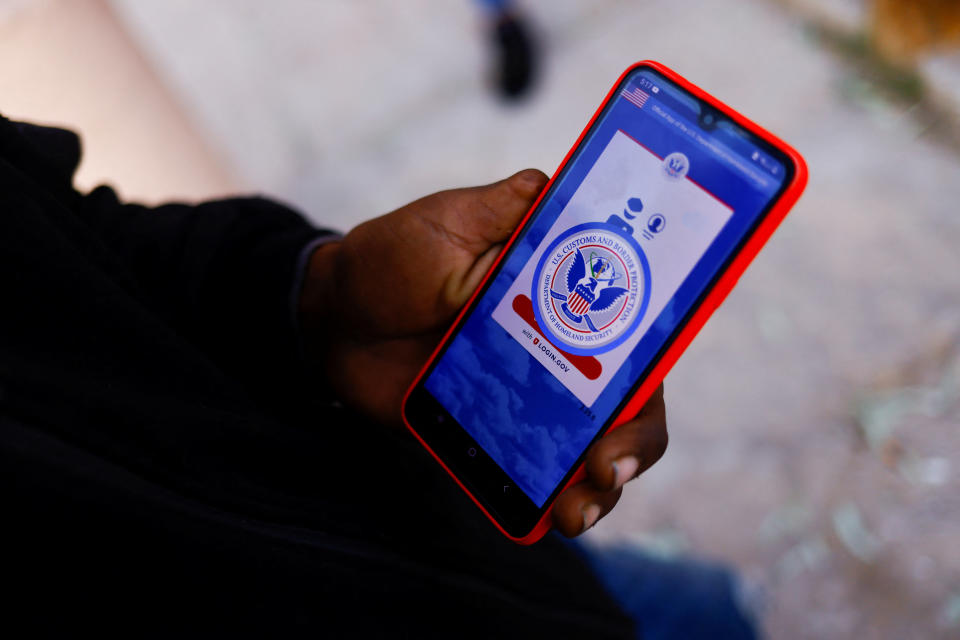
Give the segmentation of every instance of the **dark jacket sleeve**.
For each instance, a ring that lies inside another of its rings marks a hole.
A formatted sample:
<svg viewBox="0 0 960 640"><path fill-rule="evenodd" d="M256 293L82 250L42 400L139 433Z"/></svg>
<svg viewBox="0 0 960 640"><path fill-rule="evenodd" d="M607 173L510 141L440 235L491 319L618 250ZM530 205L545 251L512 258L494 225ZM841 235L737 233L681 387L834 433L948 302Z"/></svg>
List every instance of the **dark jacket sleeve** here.
<svg viewBox="0 0 960 640"><path fill-rule="evenodd" d="M120 203L111 189L102 186L84 197L79 212L85 221L132 272L138 284L167 321L227 371L259 383L299 364L299 342L295 324L295 299L302 251L315 239L327 234L312 227L298 214L284 205L262 198L239 198L201 203L197 205L170 204L154 208Z"/></svg>
<svg viewBox="0 0 960 640"><path fill-rule="evenodd" d="M153 208L120 202L112 189L103 186L83 195L72 188L72 175L80 159L80 140L70 131L4 121L0 142L4 154L74 213L109 255L119 278L132 278L135 290L154 311L228 373L256 386L299 364L299 343L292 311L293 288L298 279L298 261L306 245L328 233L315 228L289 207L263 198L239 198L196 204L170 204Z"/></svg>

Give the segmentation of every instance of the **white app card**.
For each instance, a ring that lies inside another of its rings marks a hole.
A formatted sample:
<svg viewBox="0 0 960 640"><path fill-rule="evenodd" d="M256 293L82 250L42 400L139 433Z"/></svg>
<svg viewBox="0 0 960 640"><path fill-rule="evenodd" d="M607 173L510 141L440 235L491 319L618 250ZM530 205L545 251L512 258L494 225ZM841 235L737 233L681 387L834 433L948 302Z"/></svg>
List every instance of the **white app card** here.
<svg viewBox="0 0 960 640"><path fill-rule="evenodd" d="M609 143L492 314L494 319L586 406L590 407L670 300L734 211L686 177L690 163L679 151L662 159L619 130Z"/></svg>

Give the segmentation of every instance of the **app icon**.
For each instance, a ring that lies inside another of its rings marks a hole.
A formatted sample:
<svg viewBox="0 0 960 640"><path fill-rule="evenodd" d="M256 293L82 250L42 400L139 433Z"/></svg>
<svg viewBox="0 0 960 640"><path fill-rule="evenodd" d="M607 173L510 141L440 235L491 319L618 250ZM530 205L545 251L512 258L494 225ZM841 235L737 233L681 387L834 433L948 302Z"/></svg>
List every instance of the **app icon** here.
<svg viewBox="0 0 960 640"><path fill-rule="evenodd" d="M680 152L673 152L664 158L663 163L663 168L667 176L677 179L683 178L688 174L690 163L686 155Z"/></svg>

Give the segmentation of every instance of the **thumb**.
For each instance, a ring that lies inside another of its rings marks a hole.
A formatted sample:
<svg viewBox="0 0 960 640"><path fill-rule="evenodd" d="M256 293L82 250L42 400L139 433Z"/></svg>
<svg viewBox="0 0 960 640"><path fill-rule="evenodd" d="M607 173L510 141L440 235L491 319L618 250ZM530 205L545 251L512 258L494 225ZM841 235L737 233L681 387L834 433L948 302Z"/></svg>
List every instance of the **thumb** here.
<svg viewBox="0 0 960 640"><path fill-rule="evenodd" d="M502 243L508 239L522 218L533 205L548 180L546 175L535 169L526 169L496 183L476 188L479 196L472 200L474 210L462 218L471 227L465 230L468 234L483 238L488 245L487 249L476 258L453 288L447 291L447 297L456 309L463 304L480 283L502 249Z"/></svg>
<svg viewBox="0 0 960 640"><path fill-rule="evenodd" d="M503 180L484 186L474 188L474 197L469 199L471 211L462 217L465 235L482 238L491 245L503 242L508 239L520 221L534 203L548 180L544 173L535 169L525 169Z"/></svg>

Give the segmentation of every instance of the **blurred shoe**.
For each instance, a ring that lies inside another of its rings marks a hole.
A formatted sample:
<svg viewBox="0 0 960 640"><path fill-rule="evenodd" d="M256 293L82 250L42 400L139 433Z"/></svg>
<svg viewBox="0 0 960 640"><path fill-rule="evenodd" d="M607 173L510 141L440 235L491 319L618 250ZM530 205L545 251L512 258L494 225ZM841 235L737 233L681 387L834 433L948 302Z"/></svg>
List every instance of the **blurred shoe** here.
<svg viewBox="0 0 960 640"><path fill-rule="evenodd" d="M495 70L497 91L506 99L516 100L528 93L535 80L537 68L537 56L536 47L528 26L523 18L513 13L506 12L499 15L494 22L493 40L497 57Z"/></svg>

